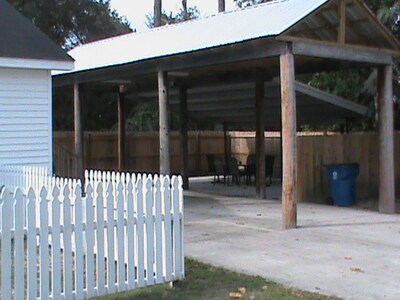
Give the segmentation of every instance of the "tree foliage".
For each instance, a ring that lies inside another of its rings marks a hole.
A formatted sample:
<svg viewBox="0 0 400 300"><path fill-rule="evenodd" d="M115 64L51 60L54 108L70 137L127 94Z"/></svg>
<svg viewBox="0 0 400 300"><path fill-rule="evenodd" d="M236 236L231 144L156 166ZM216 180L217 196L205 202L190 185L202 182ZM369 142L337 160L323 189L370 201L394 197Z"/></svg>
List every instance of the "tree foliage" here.
<svg viewBox="0 0 400 300"><path fill-rule="evenodd" d="M12 0L8 0L13 6L29 19L41 30L49 36L55 42L66 49L70 49L77 45L82 44L100 39L131 32L130 24L125 18L118 15L118 13L110 8L110 0Z"/></svg>
<svg viewBox="0 0 400 300"><path fill-rule="evenodd" d="M235 3L238 8L243 8L258 4L268 2L272 0L234 0Z"/></svg>

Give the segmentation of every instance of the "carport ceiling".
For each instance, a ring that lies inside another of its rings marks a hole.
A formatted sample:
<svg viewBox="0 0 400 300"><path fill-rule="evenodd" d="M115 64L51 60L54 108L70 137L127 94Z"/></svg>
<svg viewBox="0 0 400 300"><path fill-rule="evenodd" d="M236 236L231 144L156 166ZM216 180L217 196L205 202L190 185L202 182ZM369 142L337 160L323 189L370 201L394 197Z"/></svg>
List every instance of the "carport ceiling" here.
<svg viewBox="0 0 400 300"><path fill-rule="evenodd" d="M254 124L255 116L255 84L252 82L241 82L243 83L226 84L192 88L188 90L188 98L187 100L189 116L195 119L206 119L217 123L224 122L233 126L237 125ZM296 81L297 121L298 126L306 124L314 125L319 124L335 124L350 118L351 119L359 118L363 116L367 113L367 108L363 106L350 101L330 94ZM279 80L270 81L265 83L265 113L266 127L270 130L279 129L281 121L280 102L280 96L281 94ZM142 101L151 101L156 102L158 95L156 91L127 95L127 98ZM171 89L169 95L171 109L176 111L179 110L179 93L177 89Z"/></svg>

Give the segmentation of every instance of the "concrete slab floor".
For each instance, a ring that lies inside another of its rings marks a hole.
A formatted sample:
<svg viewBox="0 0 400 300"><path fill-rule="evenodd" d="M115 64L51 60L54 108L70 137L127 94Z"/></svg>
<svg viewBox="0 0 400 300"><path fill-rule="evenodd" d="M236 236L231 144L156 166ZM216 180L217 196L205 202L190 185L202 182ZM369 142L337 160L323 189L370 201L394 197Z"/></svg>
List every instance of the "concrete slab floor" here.
<svg viewBox="0 0 400 300"><path fill-rule="evenodd" d="M239 197L223 196L229 194L227 186L219 185L220 196L189 191L185 193L185 255L210 264L253 275L259 275L277 282L305 290L338 296L348 299L400 299L400 215L383 215L375 212L351 208L343 208L321 205L302 203L298 205L298 220L299 228L292 230L283 230L281 224L281 200L258 200L248 196ZM267 188L267 195L273 195L273 188ZM208 185L203 185L201 190L207 190ZM192 182L195 190L197 183Z"/></svg>

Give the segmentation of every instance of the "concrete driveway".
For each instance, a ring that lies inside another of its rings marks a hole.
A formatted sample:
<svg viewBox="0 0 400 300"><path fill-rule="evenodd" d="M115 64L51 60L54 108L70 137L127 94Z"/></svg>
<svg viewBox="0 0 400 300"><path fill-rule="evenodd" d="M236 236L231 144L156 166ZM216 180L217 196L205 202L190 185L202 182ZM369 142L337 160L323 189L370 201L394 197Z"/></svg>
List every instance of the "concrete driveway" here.
<svg viewBox="0 0 400 300"><path fill-rule="evenodd" d="M400 215L383 215L366 210L310 204L299 204L298 209L298 220L299 228L294 230L281 230L281 200L258 200L250 197L244 193L239 197L232 197L232 190L222 184L217 187L209 184L201 186L193 184L195 190L215 190L220 196L190 191L185 194L185 254L204 262L253 275L258 275L274 281L305 290L338 296L348 299L400 299ZM276 188L272 187L267 193L273 198ZM223 196L224 193L231 196Z"/></svg>

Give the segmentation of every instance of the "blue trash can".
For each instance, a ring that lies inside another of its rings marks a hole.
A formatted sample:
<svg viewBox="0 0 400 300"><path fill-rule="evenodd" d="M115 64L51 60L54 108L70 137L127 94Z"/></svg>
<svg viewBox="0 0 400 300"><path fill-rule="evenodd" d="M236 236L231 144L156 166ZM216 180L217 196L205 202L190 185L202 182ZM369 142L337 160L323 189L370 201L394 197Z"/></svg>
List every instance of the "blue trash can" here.
<svg viewBox="0 0 400 300"><path fill-rule="evenodd" d="M327 165L328 179L329 177L330 183L331 196L333 199L333 204L336 206L350 206L355 204L356 196L356 181L359 174L360 169L359 164L355 163L350 164L341 164Z"/></svg>

